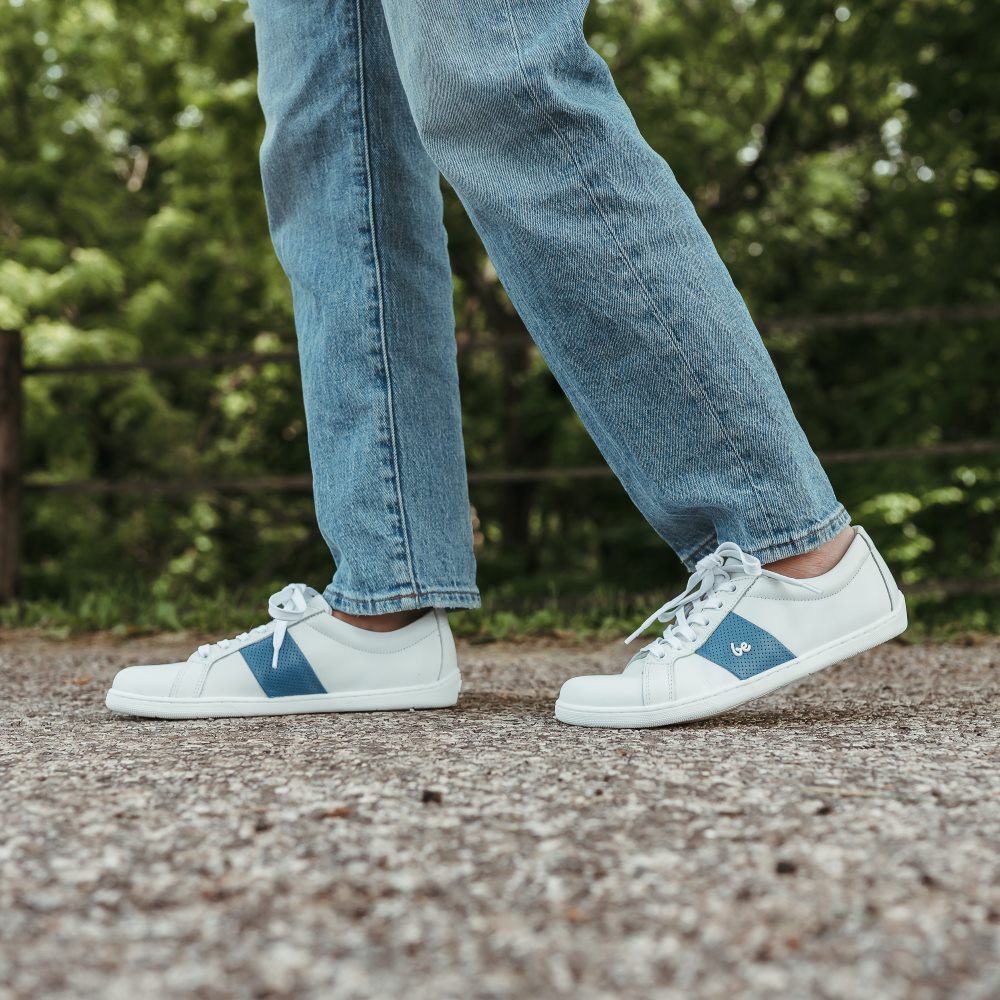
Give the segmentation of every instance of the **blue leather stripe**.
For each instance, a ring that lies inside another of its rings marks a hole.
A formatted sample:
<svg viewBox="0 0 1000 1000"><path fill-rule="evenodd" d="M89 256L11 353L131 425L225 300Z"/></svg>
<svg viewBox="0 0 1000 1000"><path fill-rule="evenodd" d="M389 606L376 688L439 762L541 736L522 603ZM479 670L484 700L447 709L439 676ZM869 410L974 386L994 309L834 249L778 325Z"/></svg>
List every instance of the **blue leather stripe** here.
<svg viewBox="0 0 1000 1000"><path fill-rule="evenodd" d="M242 648L241 653L247 665L268 697L278 697L327 693L325 689L292 637L286 633L279 655L277 668L272 667L273 645L270 637Z"/></svg>
<svg viewBox="0 0 1000 1000"><path fill-rule="evenodd" d="M697 650L698 654L724 668L742 681L795 658L794 654L771 634L737 614L730 612L704 644Z"/></svg>

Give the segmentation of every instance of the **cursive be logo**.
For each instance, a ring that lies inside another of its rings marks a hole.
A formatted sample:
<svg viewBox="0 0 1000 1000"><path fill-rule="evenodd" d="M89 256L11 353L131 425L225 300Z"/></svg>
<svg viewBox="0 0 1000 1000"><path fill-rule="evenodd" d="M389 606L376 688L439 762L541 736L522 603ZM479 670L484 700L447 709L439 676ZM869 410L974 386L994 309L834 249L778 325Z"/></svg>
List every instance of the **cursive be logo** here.
<svg viewBox="0 0 1000 1000"><path fill-rule="evenodd" d="M751 651L752 647L748 642L741 642L738 648L735 643L731 643L731 650L734 656L738 657L742 656L745 652Z"/></svg>

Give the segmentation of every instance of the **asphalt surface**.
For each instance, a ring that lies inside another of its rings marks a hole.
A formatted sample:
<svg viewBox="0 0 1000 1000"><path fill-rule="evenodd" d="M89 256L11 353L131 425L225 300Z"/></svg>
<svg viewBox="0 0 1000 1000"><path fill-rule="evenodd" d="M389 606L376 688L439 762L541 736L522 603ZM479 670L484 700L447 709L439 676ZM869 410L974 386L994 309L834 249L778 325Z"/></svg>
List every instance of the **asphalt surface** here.
<svg viewBox="0 0 1000 1000"><path fill-rule="evenodd" d="M103 708L104 691L118 666L186 656L197 639L51 641L0 632L3 739L0 754L0 998L217 998L762 997L994 999L1000 995L1000 756L998 745L1000 642L919 648L894 643L731 715L670 730L606 731L566 728L551 717L559 682L574 672L619 670L621 646L491 645L461 648L466 687L458 710L171 723L115 717Z"/></svg>

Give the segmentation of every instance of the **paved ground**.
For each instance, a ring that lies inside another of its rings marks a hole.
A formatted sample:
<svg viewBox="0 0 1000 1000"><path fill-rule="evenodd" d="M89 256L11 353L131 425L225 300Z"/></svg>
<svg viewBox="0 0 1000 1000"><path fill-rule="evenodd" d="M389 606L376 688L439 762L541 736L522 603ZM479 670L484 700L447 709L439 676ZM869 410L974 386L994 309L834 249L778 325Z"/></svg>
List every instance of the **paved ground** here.
<svg viewBox="0 0 1000 1000"><path fill-rule="evenodd" d="M167 723L111 717L102 707L104 689L118 665L187 653L191 639L55 643L0 634L3 742L0 751L0 996L23 998L296 997L571 997L995 998L1000 994L1000 753L998 747L1000 644L919 648L890 645L739 713L673 730L626 732L577 730L554 722L550 707L562 677L578 669L617 669L621 649L499 645L464 648L466 688L459 711L209 722Z"/></svg>

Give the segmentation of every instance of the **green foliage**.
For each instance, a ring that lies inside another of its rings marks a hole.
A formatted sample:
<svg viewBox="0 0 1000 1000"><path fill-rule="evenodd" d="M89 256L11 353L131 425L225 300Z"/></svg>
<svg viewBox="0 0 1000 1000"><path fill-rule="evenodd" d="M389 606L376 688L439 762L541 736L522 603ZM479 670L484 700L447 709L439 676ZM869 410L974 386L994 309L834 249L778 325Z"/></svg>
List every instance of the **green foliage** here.
<svg viewBox="0 0 1000 1000"><path fill-rule="evenodd" d="M588 35L612 68L643 132L689 191L755 314L762 317L938 305L997 299L996 235L1000 218L1000 65L994 57L1000 10L991 0L874 0L863 5L762 0L613 0L594 4L587 17ZM255 157L263 126L254 91L253 27L243 0L0 0L0 324L24 330L27 364L60 364L284 349L293 345L290 295L269 243ZM287 577L323 583L331 568L303 494L84 495L32 492L24 505L25 608L4 613L52 624L72 619L103 628L123 609L142 627L191 624L197 609L253 603ZM26 381L25 467L35 480L300 474L309 467L297 373L291 364L184 372L34 377ZM981 322L771 334L766 338L798 414L818 450L1000 438L998 323ZM624 595L679 582L680 570L613 481L480 484L473 489L482 585L494 596L480 620L487 633L618 624L636 609ZM601 460L525 335L457 201L446 192L460 342L476 348L461 355L467 449L472 469L596 464ZM994 456L831 466L843 502L871 529L910 585L941 578L994 579L1000 570L1000 473ZM988 605L927 600L921 607L930 625L960 613L976 628L997 627ZM544 608L533 624L525 608Z"/></svg>
<svg viewBox="0 0 1000 1000"><path fill-rule="evenodd" d="M119 581L105 584L101 589L71 589L57 599L34 599L0 607L0 630L7 626L28 627L54 639L97 630L119 637L183 629L213 641L225 635L235 635L261 622L260 595L241 587L201 591L197 601L151 597L145 580L132 585ZM536 601L513 601L503 593L487 592L480 610L452 612L449 617L454 634L474 644L523 639L621 641L664 595L624 593L598 588L581 598L564 600L549 597ZM909 595L908 604L911 626L899 641L906 643L952 640L975 641L975 636L1000 633L1000 608L994 595L964 599L960 616L955 614L952 602L942 594Z"/></svg>

